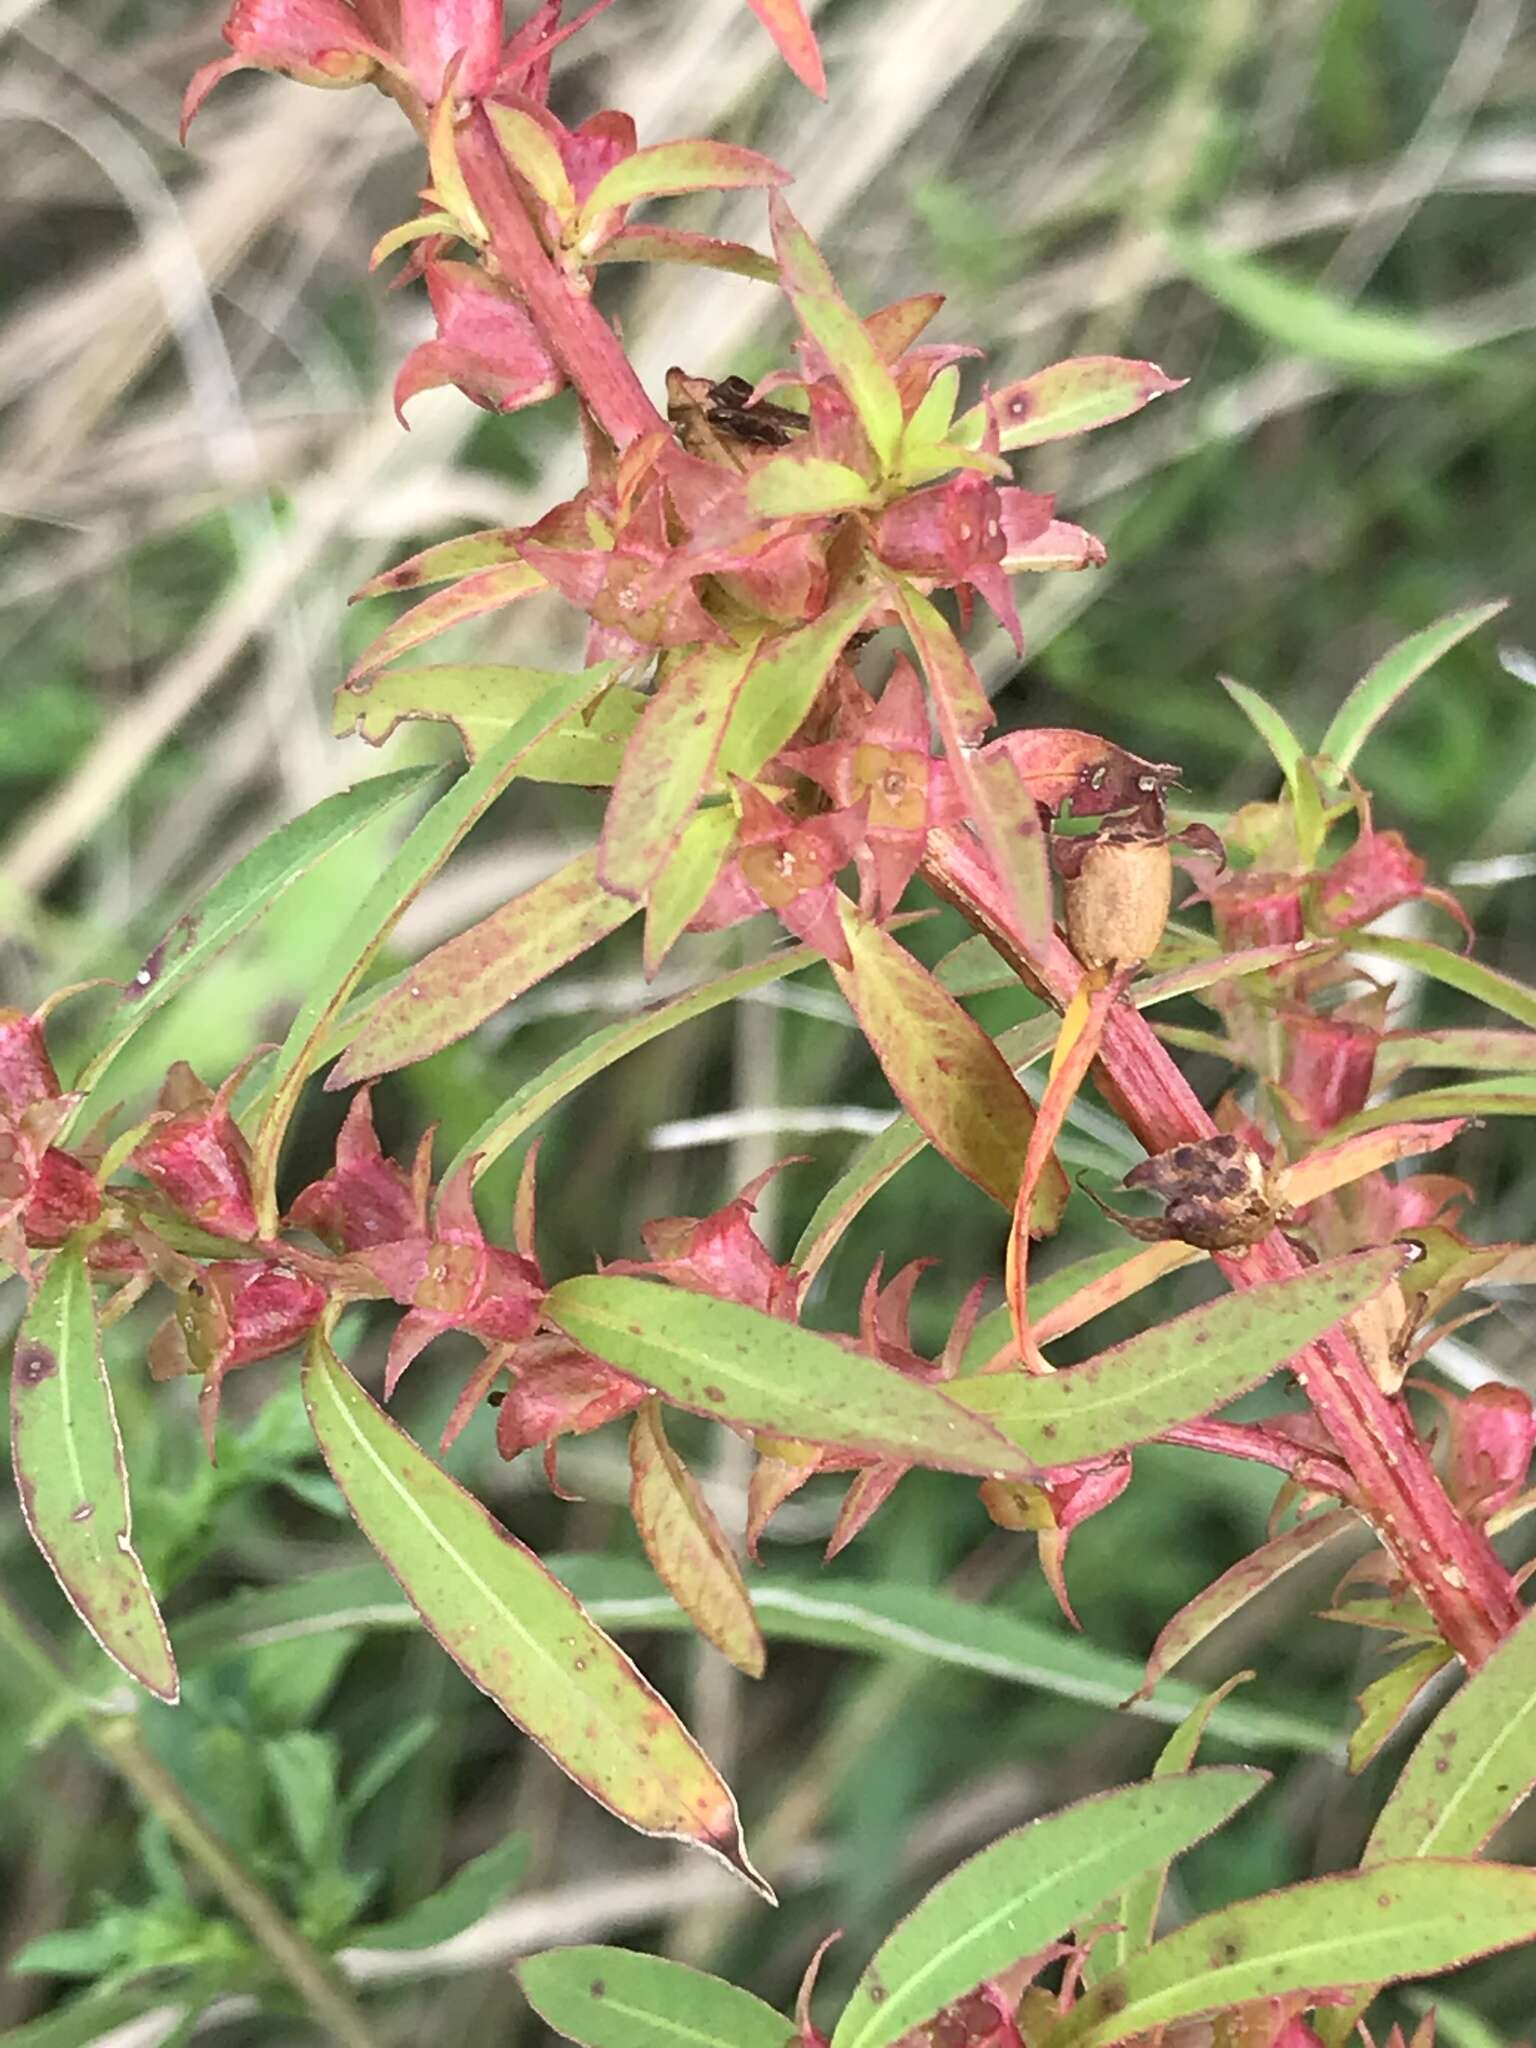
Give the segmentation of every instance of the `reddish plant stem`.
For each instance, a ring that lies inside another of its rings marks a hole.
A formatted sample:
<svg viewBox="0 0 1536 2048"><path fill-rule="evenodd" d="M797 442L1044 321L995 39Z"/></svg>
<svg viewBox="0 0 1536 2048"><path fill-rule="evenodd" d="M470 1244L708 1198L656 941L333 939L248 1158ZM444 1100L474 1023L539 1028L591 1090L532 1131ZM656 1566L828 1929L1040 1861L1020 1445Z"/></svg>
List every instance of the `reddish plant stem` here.
<svg viewBox="0 0 1536 2048"><path fill-rule="evenodd" d="M1297 1355L1291 1369L1352 1475L1362 1509L1451 1646L1474 1669L1523 1616L1514 1582L1483 1533L1465 1521L1446 1495L1404 1404L1378 1388L1353 1338L1342 1326ZM1106 1094L1149 1153L1213 1135L1217 1127L1139 1011L1122 1004L1108 1021L1096 1071ZM1059 935L1042 951L1023 944L1007 897L980 846L961 830L943 830L930 835L924 878L997 946L1027 981L1058 1009L1066 1009L1083 971ZM1243 1256L1221 1255L1217 1261L1233 1287L1248 1287L1300 1273L1304 1262L1278 1230Z"/></svg>
<svg viewBox="0 0 1536 2048"><path fill-rule="evenodd" d="M572 277L553 260L540 242L484 108L477 105L456 135L460 168L489 234L491 255L502 277L519 292L547 347L580 395L590 414L620 449L646 434L666 429L666 424L646 393L614 333L598 311L583 281Z"/></svg>
<svg viewBox="0 0 1536 2048"><path fill-rule="evenodd" d="M1269 1465L1284 1472L1311 1493L1328 1493L1353 1504L1353 1481L1343 1466L1330 1458L1247 1425L1204 1420L1169 1429L1153 1441L1184 1448L1192 1448Z"/></svg>

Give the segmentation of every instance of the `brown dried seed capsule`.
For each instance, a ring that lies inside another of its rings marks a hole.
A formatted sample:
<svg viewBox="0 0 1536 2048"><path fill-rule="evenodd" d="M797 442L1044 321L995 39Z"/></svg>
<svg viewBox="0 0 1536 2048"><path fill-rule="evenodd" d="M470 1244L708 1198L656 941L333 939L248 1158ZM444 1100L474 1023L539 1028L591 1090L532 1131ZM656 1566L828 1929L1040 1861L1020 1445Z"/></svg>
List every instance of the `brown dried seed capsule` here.
<svg viewBox="0 0 1536 2048"><path fill-rule="evenodd" d="M1089 842L1075 871L1063 883L1066 932L1071 949L1085 967L1114 969L1141 963L1154 952L1163 935L1171 904L1172 863L1167 839L1106 834Z"/></svg>
<svg viewBox="0 0 1536 2048"><path fill-rule="evenodd" d="M1153 1227L1142 1224L1135 1234L1173 1238L1207 1251L1230 1251L1249 1247L1263 1239L1276 1224L1278 1212L1265 1163L1253 1149L1234 1135L1226 1134L1174 1147L1141 1163L1125 1176L1125 1186L1145 1189L1165 1199L1164 1217Z"/></svg>

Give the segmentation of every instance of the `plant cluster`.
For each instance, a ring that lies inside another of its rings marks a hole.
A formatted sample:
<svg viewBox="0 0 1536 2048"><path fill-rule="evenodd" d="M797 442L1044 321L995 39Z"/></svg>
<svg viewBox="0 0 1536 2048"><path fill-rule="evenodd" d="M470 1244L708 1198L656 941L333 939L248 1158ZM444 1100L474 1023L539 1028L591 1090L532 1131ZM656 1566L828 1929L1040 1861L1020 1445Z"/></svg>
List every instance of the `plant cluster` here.
<svg viewBox="0 0 1536 2048"><path fill-rule="evenodd" d="M423 792L421 772L386 773L320 805L241 862L147 960L82 1074L62 1085L39 1012L0 1014L0 1251L31 1289L14 1361L13 1452L27 1524L87 1628L132 1678L173 1702L178 1670L131 1528L99 1328L158 1287L170 1304L147 1361L156 1379L195 1374L210 1456L227 1374L303 1346L303 1399L320 1451L359 1525L456 1662L598 1800L641 1831L697 1842L755 1883L730 1790L669 1707L559 1581L393 1421L337 1355L336 1320L353 1303L393 1305L383 1397L444 1332L481 1347L442 1438L489 1427L504 1458L538 1450L556 1487L560 1441L629 1417L633 1518L656 1574L701 1635L750 1675L766 1660L748 1573L666 1431L668 1408L719 1420L754 1447L745 1547L816 1473L848 1478L828 1557L853 1541L915 1467L958 1475L1001 1528L1029 1532L1065 1616L1070 1535L1126 1491L1137 1446L1167 1441L1271 1466L1283 1477L1270 1541L1171 1619L1149 1661L1149 1689L1240 1603L1353 1528L1375 1539L1335 1606L1403 1651L1364 1697L1351 1762L1372 1758L1437 1674L1458 1658L1471 1677L1412 1754L1357 1870L1234 1905L1156 1938L1167 1865L1262 1790L1262 1773L1194 1765L1214 1695L1179 1728L1155 1774L1007 1835L935 1889L872 1959L829 2038L833 2048L1314 2048L1346 2039L1372 1991L1536 1936L1536 1876L1476 1856L1536 1776L1526 1718L1534 1658L1515 1581L1490 1539L1531 1509L1532 1401L1503 1385L1411 1407L1404 1388L1469 1288L1532 1277L1532 1249L1466 1235L1464 1181L1398 1167L1442 1152L1474 1116L1528 1109L1536 997L1474 960L1468 923L1399 834L1378 829L1355 765L1374 728L1420 674L1499 607L1464 610L1387 652L1309 749L1269 702L1228 683L1279 764L1282 795L1219 819L1179 809L1178 772L1086 731L998 724L962 639L978 597L1021 644L1012 576L1094 571L1103 546L1014 479L1009 455L1119 420L1179 385L1153 364L1099 356L1061 363L962 405L963 345L926 340L936 295L854 313L763 155L715 140L644 143L612 108L570 127L551 104L557 59L582 24L549 0L506 37L499 0L237 0L224 31L232 54L197 74L186 112L241 66L389 94L420 135L428 170L420 210L377 247L427 290L436 331L400 368L396 406L444 383L495 414L575 390L587 457L582 489L529 526L443 541L360 593L431 591L382 631L337 691L337 728L381 745L407 719L450 721L469 765L406 834L286 1036L212 1089L178 1062L150 1115L120 1131L104 1084L128 1039L324 851ZM753 1229L760 1178L712 1216L654 1219L639 1258L549 1284L537 1253L535 1144L504 1231L486 1233L474 1182L586 1079L705 1010L821 964L828 969L903 1111L839 1177L786 1262ZM385 1156L373 1124L370 1084L447 1046L635 918L652 976L684 937L768 918L792 940L592 1037L525 1085L441 1168L428 1131L408 1165ZM928 1145L1011 1218L1000 1306L980 1272L936 1357L915 1348L909 1314L923 1265L870 1274L856 1331L823 1333L801 1322L809 1286L865 1204ZM755 385L672 371L662 414L599 308L594 280L613 261L702 264L776 285L797 324L793 363ZM495 801L528 779L607 790L598 844L393 978L369 979L395 921ZM792 2024L743 1992L654 1958L578 1948L531 1960L523 1987L554 2029L599 2048L670 2039L783 2048ZM1072 1190L1055 1145L1089 1076L1141 1146L1121 1248L1033 1278L1033 1245L1057 1230ZM415 660L449 627L532 601L576 606L588 625L579 673ZM1218 1268L1225 1292L1062 1369L1048 1347L1197 1260ZM767 190L773 253L631 218L644 201L735 186ZM327 1088L355 1087L329 1172L283 1196L282 1149L307 1084L328 1063ZM1402 1032L1380 966L1429 973L1512 1021L1497 1028ZM931 968L905 942L918 878L976 935ZM815 43L797 0L750 0L802 80L823 89ZM994 1040L964 999L1022 983L1048 1008ZM1420 900L1461 924L1449 946L1375 929L1386 913ZM1208 1112L1172 1055L1179 1048L1225 1061L1233 1083ZM1379 1100L1414 1067L1458 1067L1480 1078ZM1220 1411L1274 1381L1303 1397L1254 1421ZM301 1948L288 1974L326 2019L324 1970ZM1193 994L1211 1023L1158 1028L1145 1013ZM820 2044L810 1968L792 2039ZM1179 873L1200 919L1170 921ZM1037 1100L1019 1074L1049 1058Z"/></svg>

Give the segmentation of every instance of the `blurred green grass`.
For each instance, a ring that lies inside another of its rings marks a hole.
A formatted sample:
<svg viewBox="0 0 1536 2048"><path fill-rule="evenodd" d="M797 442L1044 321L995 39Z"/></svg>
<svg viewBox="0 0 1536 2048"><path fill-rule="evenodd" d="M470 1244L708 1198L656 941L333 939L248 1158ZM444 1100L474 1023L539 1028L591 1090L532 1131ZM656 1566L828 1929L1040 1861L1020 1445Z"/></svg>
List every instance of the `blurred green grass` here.
<svg viewBox="0 0 1536 2048"><path fill-rule="evenodd" d="M620 0L564 77L565 110L635 104L644 139L715 130L778 155L857 304L942 286L939 338L982 343L994 383L1075 352L1147 355L1191 384L1133 423L1022 458L1019 476L1109 541L1108 571L1046 583L1026 605L1027 660L982 634L977 653L1006 723L1078 723L1182 768L1190 803L1218 808L1270 793L1273 778L1216 675L1239 676L1315 736L1350 682L1392 641L1448 609L1509 593L1506 619L1451 654L1388 724L1364 760L1378 812L1460 885L1490 963L1536 976L1530 844L1536 804L1536 694L1517 671L1536 634L1529 603L1536 374L1536 37L1510 0L1210 0L1087 7L846 0L820 8L833 94L822 110L780 76L744 8ZM0 201L10 261L0 275L0 1000L28 1005L64 981L130 973L163 928L243 847L381 758L328 738L330 689L388 609L341 602L374 569L452 531L529 517L571 486L571 407L495 422L438 393L395 428L386 391L422 312L363 273L371 241L413 206L409 136L374 99L247 80L211 104L182 155L173 137L181 81L216 49L216 11L176 0L8 8L0 83L18 173ZM801 1852L779 1916L702 1901L691 1876L591 1811L421 1639L391 1633L233 1659L176 1723L169 1758L318 1726L354 1769L394 1728L424 1716L432 1734L366 1815L353 1851L383 1871L377 1910L398 1912L511 1825L533 1834L527 1897L582 1934L681 1946L784 2004L815 1940L844 1925L826 1981L846 1981L891 1919L946 1865L1027 1814L1147 1768L1155 1729L975 1675L779 1645L760 1687L737 1684L676 1637L640 1644L643 1661L728 1764L753 1829ZM662 1122L747 1108L885 1107L885 1087L815 974L768 1006L710 1017L605 1075L552 1119L541 1165L540 1235L552 1275L635 1249L646 1216L708 1210L774 1155L806 1151L763 1210L782 1253L857 1140L796 1134L656 1152ZM183 1388L150 1388L141 1369L153 1315L136 1311L109 1347L145 1549L180 1614L236 1586L279 1583L360 1555L302 1438L291 1360L233 1383L222 1466L206 1472ZM1073 1539L1071 1586L1091 1639L1137 1656L1176 1606L1261 1537L1272 1491L1260 1474L1166 1450L1141 1455L1132 1493ZM89 1919L95 1892L142 1898L133 1813L66 1742L29 1752L19 1679L0 1670L0 1879L10 1944ZM354 842L146 1033L122 1087L137 1108L176 1055L213 1080L285 1024L380 851ZM379 1089L380 1128L397 1149L438 1121L445 1158L508 1091L635 993L635 948L623 935L492 1027ZM1003 1217L928 1154L861 1215L813 1297L812 1320L847 1327L869 1266L931 1256L914 1327L932 1350L971 1278L1000 1271ZM1350 1783L1326 1760L1276 1757L1276 1788L1180 1870L1181 1912L1350 1859L1392 1764ZM826 1579L938 1583L963 1566L1012 1612L1050 1618L1027 1541L993 1534L964 1482L918 1476ZM761 287L680 277L604 281L644 371L755 372L778 360L786 327ZM1255 1666L1253 1698L1343 1727L1367 1662L1345 1630L1305 1619L1327 1576L1264 1605L1216 1641L1205 1674ZM593 799L537 789L508 800L402 932L399 960L461 927L593 833ZM585 1502L561 1504L472 1430L455 1465L535 1545L629 1556L621 1446L610 1431L562 1460ZM501 1956L381 1996L381 2033L533 2042ZM1460 1146L1487 1236L1530 1235L1533 1179L1521 1123L1496 1119ZM1529 2030L1536 1968L1513 1957L1469 1973L1456 1995L1510 2040ZM556 666L576 648L571 622L549 609L461 636L464 652ZM61 1638L71 1623L13 1514L0 1518L0 1570ZM401 1413L430 1442L459 1377L446 1343L412 1373ZM326 1161L342 1105L314 1096L287 1164L295 1187ZM803 1566L834 1511L812 1488L765 1555ZM1523 1327L1502 1314L1472 1336L1489 1366L1530 1383ZM0 2018L18 2022L61 1983L28 1975L0 1984ZM221 2039L286 2043L298 2022L273 2012L227 2023ZM1462 1014L1446 992L1409 987L1404 1016L1431 1025ZM1106 1227L1080 1202L1053 1258L1094 1249ZM402 734L382 760L447 758L442 733ZM677 216L763 239L748 205ZM92 1011L88 995L57 1024L66 1074ZM504 1220L515 1155L486 1181L486 1222ZM918 939L926 957L962 934L945 912Z"/></svg>

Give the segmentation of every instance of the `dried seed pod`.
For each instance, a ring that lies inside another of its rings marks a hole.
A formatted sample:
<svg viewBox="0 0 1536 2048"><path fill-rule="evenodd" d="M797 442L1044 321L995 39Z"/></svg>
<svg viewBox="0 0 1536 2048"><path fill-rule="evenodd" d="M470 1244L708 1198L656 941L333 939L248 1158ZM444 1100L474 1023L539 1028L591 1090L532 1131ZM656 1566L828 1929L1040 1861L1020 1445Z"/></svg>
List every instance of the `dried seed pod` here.
<svg viewBox="0 0 1536 2048"><path fill-rule="evenodd" d="M1172 861L1167 838L1114 828L1081 842L1081 854L1071 840L1057 845L1074 849L1057 861L1064 871L1063 892L1067 938L1073 952L1085 967L1116 969L1139 964L1152 954L1161 940L1171 905Z"/></svg>
<svg viewBox="0 0 1536 2048"><path fill-rule="evenodd" d="M1280 1212L1263 1158L1240 1138L1227 1134L1174 1147L1141 1163L1124 1176L1125 1186L1145 1189L1164 1198L1164 1216L1155 1224L1140 1223L1134 1234L1176 1239L1210 1252L1244 1249L1257 1243L1275 1227Z"/></svg>

